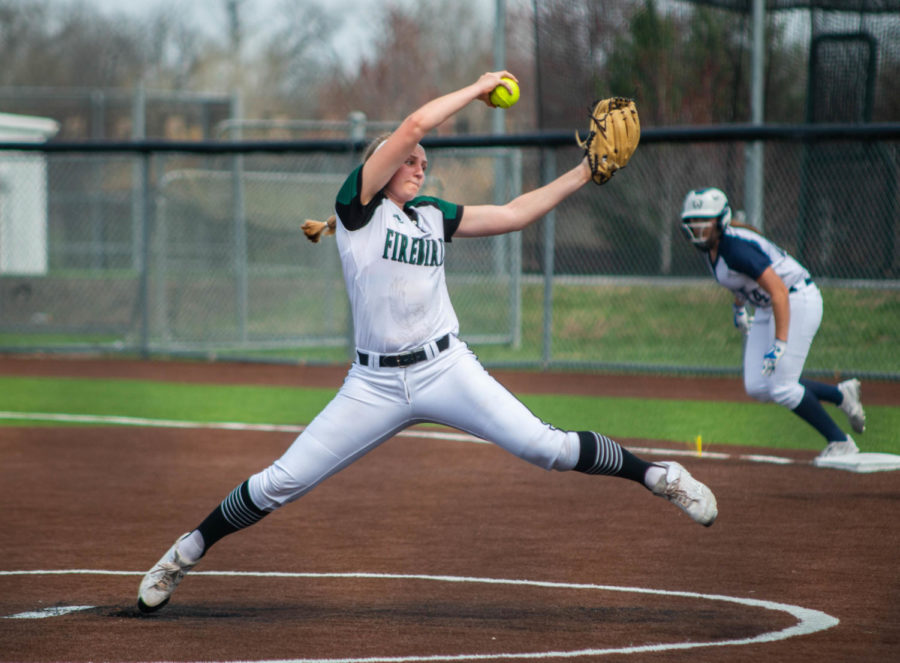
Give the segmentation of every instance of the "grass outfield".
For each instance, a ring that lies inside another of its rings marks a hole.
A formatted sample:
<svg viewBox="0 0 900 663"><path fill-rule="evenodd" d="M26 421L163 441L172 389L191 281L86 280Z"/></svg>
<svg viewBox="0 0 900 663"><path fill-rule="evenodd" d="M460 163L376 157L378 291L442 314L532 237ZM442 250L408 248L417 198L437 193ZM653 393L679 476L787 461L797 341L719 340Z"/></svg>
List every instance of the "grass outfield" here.
<svg viewBox="0 0 900 663"><path fill-rule="evenodd" d="M0 411L120 416L193 421L286 424L307 424L333 396L336 390L258 386L208 385L126 380L109 381L93 379L0 377ZM639 438L681 441L688 445L700 434L706 449L729 444L771 448L819 450L823 445L821 437L805 423L782 408L769 404L523 394L518 396L537 416L562 428L596 430L615 438ZM863 451L900 454L900 407L867 406L867 432L853 436ZM841 427L849 431L845 416L834 406L825 405ZM44 421L0 420L0 425L47 425Z"/></svg>
<svg viewBox="0 0 900 663"><path fill-rule="evenodd" d="M744 339L732 326L731 297L710 279L686 285L590 282L570 284L561 279L553 288L552 361L572 365L632 365L713 369L739 373ZM257 284L246 329L247 345L240 344L232 307L212 303L206 290L185 290L166 334L151 325L150 340L163 355L169 342L203 355L231 358L345 363L352 353L347 347L349 306L321 296L318 285L298 289L296 278L270 277ZM900 375L897 322L900 317L900 299L896 290L824 287L825 315L803 369L808 375L848 376ZM544 357L544 291L541 284L527 283L522 287L520 336L518 344L474 341L474 337L506 337L510 332L509 296L498 282L462 280L450 286L461 324L462 336L487 368L499 365L540 365ZM93 331L61 333L53 325L78 328L65 322L71 310L51 311L54 324L29 326L28 331L0 331L0 348L30 349L75 347L113 353L139 354L139 317L123 322L117 333L99 334ZM83 292L59 299L77 308L77 319L95 317L82 310ZM104 287L94 285L92 297L102 298L118 292L123 284L113 281ZM234 285L230 271L216 286L226 290ZM266 347L272 339L282 339L283 347ZM305 283L314 285L319 275L309 274Z"/></svg>

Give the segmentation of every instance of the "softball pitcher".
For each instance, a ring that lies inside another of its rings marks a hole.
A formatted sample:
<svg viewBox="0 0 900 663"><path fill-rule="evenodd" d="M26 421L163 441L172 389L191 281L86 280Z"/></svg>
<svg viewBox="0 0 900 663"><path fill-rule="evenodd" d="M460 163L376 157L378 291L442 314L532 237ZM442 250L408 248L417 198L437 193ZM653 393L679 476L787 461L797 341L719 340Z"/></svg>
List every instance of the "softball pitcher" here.
<svg viewBox="0 0 900 663"><path fill-rule="evenodd" d="M321 231L335 235L352 312L357 355L339 392L278 459L236 487L198 527L181 536L143 578L138 595L139 610L150 612L165 606L179 581L220 538L255 523L272 511L294 500L406 428L422 422L442 423L495 443L517 457L545 469L611 475L633 480L682 509L695 521L709 527L718 515L713 493L676 462L647 463L607 437L591 431L565 431L543 422L486 372L458 334L459 324L447 291L444 268L446 246L455 238L488 236L523 230L593 178L587 157L560 177L503 205L458 205L437 198L418 196L428 169L427 155L419 142L426 134L476 99L491 106L489 95L508 71L483 74L476 82L425 104L406 118L394 133L374 142L338 192L330 225L307 223L304 230L316 242Z"/></svg>
<svg viewBox="0 0 900 663"><path fill-rule="evenodd" d="M707 265L718 283L733 293L734 325L747 336L743 361L744 386L748 395L762 402L774 402L787 408L815 428L828 443L818 458L858 453L859 449L852 438L841 430L821 405L822 400L837 405L847 416L854 431L862 434L865 426L865 413L861 403L860 382L853 378L834 386L800 377L823 314L823 304L821 294L807 270L789 254L750 227L732 223L732 213L726 195L718 188L704 188L691 191L686 196L681 213L682 227L689 240L705 254ZM754 316L747 313L746 304L755 307Z"/></svg>

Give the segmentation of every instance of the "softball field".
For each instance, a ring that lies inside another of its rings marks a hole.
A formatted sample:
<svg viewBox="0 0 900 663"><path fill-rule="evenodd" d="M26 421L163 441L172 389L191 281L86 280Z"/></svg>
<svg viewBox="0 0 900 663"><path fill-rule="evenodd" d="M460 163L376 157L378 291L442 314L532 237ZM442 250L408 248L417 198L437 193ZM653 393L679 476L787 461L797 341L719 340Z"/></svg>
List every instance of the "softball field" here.
<svg viewBox="0 0 900 663"><path fill-rule="evenodd" d="M390 441L293 504L217 544L184 580L165 609L143 616L134 605L139 579L180 534L196 525L234 486L278 456L296 435L293 431L75 424L40 427L15 426L0 428L0 499L4 505L0 565L0 662L288 661L374 662L560 660L642 662L685 661L855 662L896 660L900 647L900 472L858 473L812 467L813 451L780 452L732 447L698 457L681 445L644 439L619 440L646 457L675 458L715 491L720 519L708 530L632 482L536 469L495 448L449 430L411 431ZM180 367L179 380L339 386L344 369L198 364ZM89 375L154 379L171 376L171 366L161 362L1 359L0 374ZM617 378L565 375L564 392L601 394L614 384L618 395L673 393L675 378ZM738 380L679 381L680 398L740 397ZM559 375L494 373L515 392L552 391ZM900 384L866 384L867 403L898 404Z"/></svg>

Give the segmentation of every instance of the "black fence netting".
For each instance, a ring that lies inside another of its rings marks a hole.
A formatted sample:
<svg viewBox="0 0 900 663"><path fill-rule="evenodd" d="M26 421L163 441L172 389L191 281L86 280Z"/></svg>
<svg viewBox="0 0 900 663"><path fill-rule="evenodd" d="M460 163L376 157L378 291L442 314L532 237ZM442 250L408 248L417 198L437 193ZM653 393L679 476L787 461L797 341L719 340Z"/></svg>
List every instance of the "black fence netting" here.
<svg viewBox="0 0 900 663"><path fill-rule="evenodd" d="M642 111L642 120L651 126L696 125L751 121L755 29L751 0L670 1L666 2L619 0L598 3L587 0L551 0L531 4L529 19L533 16L539 107L536 114L541 129L560 129L583 124L585 109L571 103L571 99L590 99L613 95L634 97ZM894 121L900 113L900 1L871 2L834 0L829 2L766 2L763 23L762 80L766 123L818 121Z"/></svg>

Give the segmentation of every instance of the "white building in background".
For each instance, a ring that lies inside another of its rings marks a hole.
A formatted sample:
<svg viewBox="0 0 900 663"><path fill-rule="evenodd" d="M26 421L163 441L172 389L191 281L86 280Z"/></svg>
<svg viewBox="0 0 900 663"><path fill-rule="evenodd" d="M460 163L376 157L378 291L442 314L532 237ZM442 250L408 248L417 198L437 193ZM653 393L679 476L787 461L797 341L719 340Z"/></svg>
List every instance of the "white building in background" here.
<svg viewBox="0 0 900 663"><path fill-rule="evenodd" d="M47 185L46 160L43 154L23 151L0 151L0 274L31 275L41 275L47 273ZM32 143L46 141L59 131L59 123L48 118L0 113L0 142L23 142Z"/></svg>

